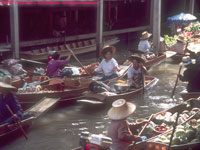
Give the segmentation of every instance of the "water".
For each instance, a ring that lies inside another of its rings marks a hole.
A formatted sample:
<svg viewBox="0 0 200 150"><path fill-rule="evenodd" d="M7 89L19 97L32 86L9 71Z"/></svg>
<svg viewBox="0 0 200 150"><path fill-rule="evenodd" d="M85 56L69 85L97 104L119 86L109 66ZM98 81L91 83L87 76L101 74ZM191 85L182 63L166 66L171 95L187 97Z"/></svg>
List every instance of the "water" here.
<svg viewBox="0 0 200 150"><path fill-rule="evenodd" d="M79 101L75 102L70 102L64 105L62 104L57 106L46 114L37 120L34 124L29 130L27 134L28 134L29 139L26 141L23 136L15 135L11 138L4 141L1 141L0 150L70 150L78 146L79 140L79 134L83 131L88 131L96 134L101 133L105 133L106 130L110 121L107 116L107 112L110 107L110 103L109 105L100 103L90 103L83 101ZM128 100L137 105L137 109L135 113L130 117L130 121L134 121L135 119L150 116L151 113L155 113L162 110L172 107L182 102L178 93L182 91L185 87L185 84L181 82L178 83L174 100L170 99L171 92L173 88L175 83L176 75L178 71L179 66L171 62L171 58L164 63L150 70L149 75L156 76L159 80L156 86L145 92L145 96L139 96L135 98ZM124 54L122 50L117 56L123 57L127 57L128 53Z"/></svg>

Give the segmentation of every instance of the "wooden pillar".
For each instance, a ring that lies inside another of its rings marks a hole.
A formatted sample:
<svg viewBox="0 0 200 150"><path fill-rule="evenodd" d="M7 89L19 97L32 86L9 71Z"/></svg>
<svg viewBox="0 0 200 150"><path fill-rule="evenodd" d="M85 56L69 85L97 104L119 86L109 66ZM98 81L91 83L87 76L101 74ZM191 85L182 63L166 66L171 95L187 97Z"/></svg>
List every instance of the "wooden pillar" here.
<svg viewBox="0 0 200 150"><path fill-rule="evenodd" d="M103 42L103 0L99 0L99 2L97 6L97 29L96 33L97 31L96 38L96 43L97 47L96 52L96 56L98 59L101 48L102 50Z"/></svg>
<svg viewBox="0 0 200 150"><path fill-rule="evenodd" d="M153 32L153 20L154 6L154 0L151 0L150 5L150 31Z"/></svg>
<svg viewBox="0 0 200 150"><path fill-rule="evenodd" d="M154 0L154 4L153 19L153 47L155 54L158 54L160 47L160 41L161 25L161 0Z"/></svg>
<svg viewBox="0 0 200 150"><path fill-rule="evenodd" d="M194 12L195 0L190 0L189 8L189 12L190 14L194 14Z"/></svg>
<svg viewBox="0 0 200 150"><path fill-rule="evenodd" d="M15 0L14 1L13 0L14 4L10 5L10 21L11 37L11 49L13 52L13 56L15 59L19 59L19 21L18 6L19 5L15 4Z"/></svg>

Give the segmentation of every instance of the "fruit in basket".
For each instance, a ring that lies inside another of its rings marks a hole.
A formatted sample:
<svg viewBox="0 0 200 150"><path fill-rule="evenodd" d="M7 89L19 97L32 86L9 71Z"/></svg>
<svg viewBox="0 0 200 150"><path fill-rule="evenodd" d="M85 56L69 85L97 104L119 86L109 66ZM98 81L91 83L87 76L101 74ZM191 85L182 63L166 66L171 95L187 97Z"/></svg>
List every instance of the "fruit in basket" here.
<svg viewBox="0 0 200 150"><path fill-rule="evenodd" d="M185 131L182 129L177 129L175 133L176 137L185 137L186 135Z"/></svg>
<svg viewBox="0 0 200 150"><path fill-rule="evenodd" d="M181 137L180 138L181 144L185 144L188 143L187 137L183 137L185 136Z"/></svg>
<svg viewBox="0 0 200 150"><path fill-rule="evenodd" d="M195 137L195 131L190 129L191 130L187 130L186 133L187 140L190 141L194 139Z"/></svg>
<svg viewBox="0 0 200 150"><path fill-rule="evenodd" d="M174 137L172 141L172 145L180 145L181 143L181 142L180 138L176 137Z"/></svg>
<svg viewBox="0 0 200 150"><path fill-rule="evenodd" d="M157 124L161 124L163 122L164 118L164 116L160 114L155 118L154 122Z"/></svg>

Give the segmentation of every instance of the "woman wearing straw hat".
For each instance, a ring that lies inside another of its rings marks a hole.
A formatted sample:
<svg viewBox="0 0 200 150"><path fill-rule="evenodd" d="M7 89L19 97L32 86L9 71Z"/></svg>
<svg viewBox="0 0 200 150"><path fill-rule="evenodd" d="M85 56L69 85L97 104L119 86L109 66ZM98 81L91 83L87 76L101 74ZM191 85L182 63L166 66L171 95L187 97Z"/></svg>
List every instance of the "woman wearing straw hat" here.
<svg viewBox="0 0 200 150"><path fill-rule="evenodd" d="M101 55L104 59L101 62L99 66L95 69L95 72L103 72L103 76L102 81L108 80L111 79L118 77L118 65L117 61L113 58L114 53L115 55L116 48L113 46L106 46L102 49L101 54Z"/></svg>
<svg viewBox="0 0 200 150"><path fill-rule="evenodd" d="M185 58L184 56L182 60L184 65L185 65L186 69L183 73L183 75L179 75L179 79L184 82L188 82L187 87L187 91L190 92L200 92L200 68L199 64L197 64L195 59L193 59L191 60L189 56L186 56Z"/></svg>
<svg viewBox="0 0 200 150"><path fill-rule="evenodd" d="M21 120L23 116L23 111L20 104L19 103L17 99L12 93L12 91L17 91L17 89L11 85L11 78L6 76L6 77L3 78L2 82L0 82L0 115L0 125L3 124L7 123L11 123L15 120ZM14 114L13 117L7 107L8 105L13 112Z"/></svg>
<svg viewBox="0 0 200 150"><path fill-rule="evenodd" d="M140 41L138 47L138 51L142 53L145 53L150 52L151 46L149 42L149 38L153 35L152 34L147 32L148 31L144 31L141 36Z"/></svg>
<svg viewBox="0 0 200 150"><path fill-rule="evenodd" d="M169 50L177 52L177 54L184 55L185 51L185 45L186 47L185 42L185 40L183 36L179 36L177 40L177 43L173 45L170 47L168 47L168 51Z"/></svg>
<svg viewBox="0 0 200 150"><path fill-rule="evenodd" d="M129 57L129 61L132 62L133 65L128 69L128 81L132 88L138 88L136 89L143 87L144 81L143 83L144 79L144 74L148 73L147 72L147 71L146 67L142 64L144 64L144 60L140 57L136 55L133 55Z"/></svg>
<svg viewBox="0 0 200 150"><path fill-rule="evenodd" d="M133 142L135 141L136 142L141 141L141 137L133 135L131 131L132 130L136 130L139 128L140 128L147 123L149 122L145 120L141 123L129 123L126 119L135 111L136 107L134 104L126 102L124 99L120 99L113 102L112 107L108 112L108 117L111 119L111 123L108 129L108 135L111 139L112 137L112 144L110 148L112 150L128 150L129 145Z"/></svg>

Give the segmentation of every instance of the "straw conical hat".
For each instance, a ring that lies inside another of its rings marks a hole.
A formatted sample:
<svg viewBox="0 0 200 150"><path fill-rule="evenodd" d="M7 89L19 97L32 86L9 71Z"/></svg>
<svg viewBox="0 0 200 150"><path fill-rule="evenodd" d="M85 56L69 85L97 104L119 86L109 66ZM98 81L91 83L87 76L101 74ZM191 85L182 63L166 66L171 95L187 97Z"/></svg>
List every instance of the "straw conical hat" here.
<svg viewBox="0 0 200 150"><path fill-rule="evenodd" d="M117 49L113 46L106 45L108 46L104 46L100 53L102 57L104 56L107 51L111 51L113 55L114 54L115 54L116 50Z"/></svg>
<svg viewBox="0 0 200 150"><path fill-rule="evenodd" d="M0 83L0 87L3 88L12 90L17 91L17 88L11 85L11 78L7 76L5 76Z"/></svg>
<svg viewBox="0 0 200 150"><path fill-rule="evenodd" d="M147 32L148 31L144 31L142 34L140 39L143 40L145 40L152 36L152 34Z"/></svg>
<svg viewBox="0 0 200 150"><path fill-rule="evenodd" d="M112 103L112 107L108 112L108 117L112 120L119 120L124 119L128 117L135 111L136 107L134 104L127 102L123 99L118 99L120 100L117 100Z"/></svg>
<svg viewBox="0 0 200 150"><path fill-rule="evenodd" d="M127 59L132 62L134 59L135 59L142 63L145 63L145 60L139 56L135 54L131 56Z"/></svg>

